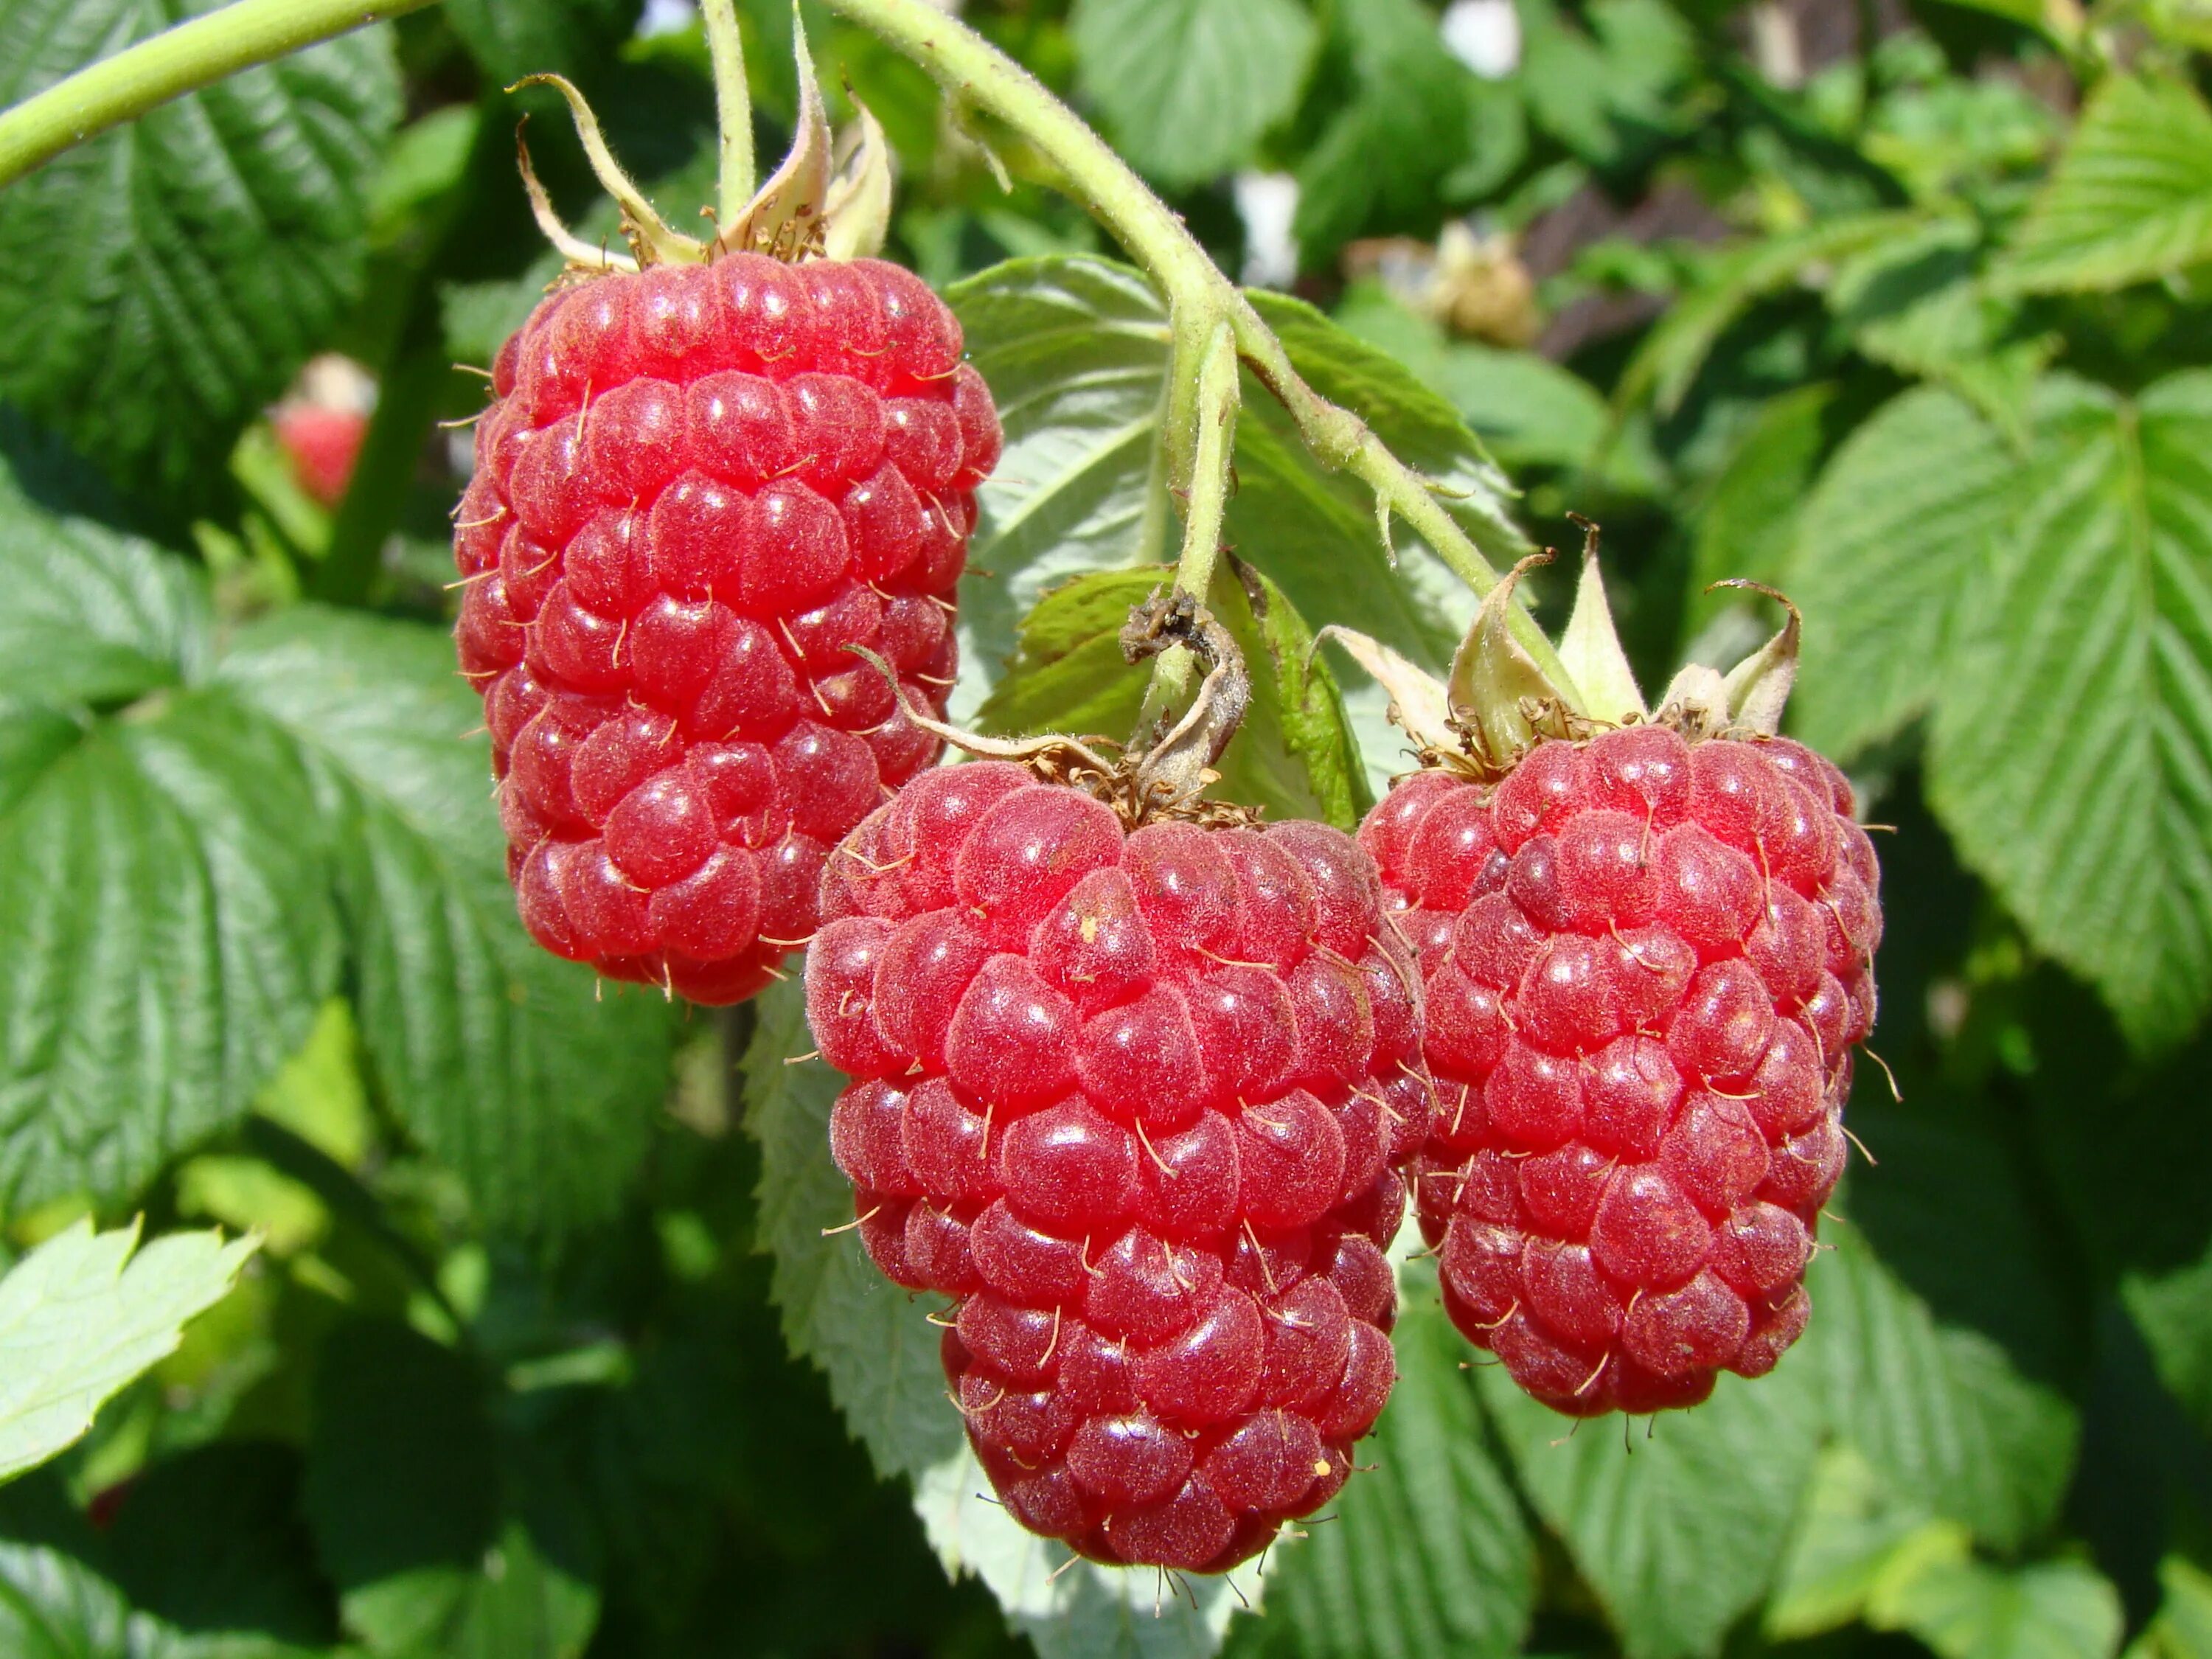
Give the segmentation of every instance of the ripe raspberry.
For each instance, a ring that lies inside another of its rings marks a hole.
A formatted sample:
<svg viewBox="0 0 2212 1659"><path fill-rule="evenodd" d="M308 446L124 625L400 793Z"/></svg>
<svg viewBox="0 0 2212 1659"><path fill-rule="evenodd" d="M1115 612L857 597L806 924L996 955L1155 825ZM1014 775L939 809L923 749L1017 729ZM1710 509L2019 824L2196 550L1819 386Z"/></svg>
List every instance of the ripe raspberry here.
<svg viewBox="0 0 2212 1659"><path fill-rule="evenodd" d="M281 405L272 413L271 426L301 489L324 507L334 508L343 501L367 432L368 417L358 410L333 408L306 402L291 402Z"/></svg>
<svg viewBox="0 0 2212 1659"><path fill-rule="evenodd" d="M523 921L544 946L612 977L652 982L703 1002L732 1002L757 992L781 957L814 931L817 886L826 850L938 753L938 741L909 723L879 672L845 647L866 646L894 665L915 704L939 709L955 671L951 595L975 517L972 492L1000 453L997 416L950 311L910 272L873 259L787 264L758 253L590 277L553 293L500 352L477 440L477 470L458 512L455 559L468 587L457 632L463 670L483 691Z"/></svg>
<svg viewBox="0 0 2212 1659"><path fill-rule="evenodd" d="M1694 1405L1708 1395L1719 1370L1762 1376L1803 1329L1809 1307L1801 1280L1820 1212L1845 1158L1840 1121L1856 1046L1875 1018L1872 957L1881 928L1876 860L1840 771L1789 739L1686 741L1666 727L1638 724L1580 743L1543 741L1492 789L1437 771L1407 779L1369 816L1359 838L1380 865L1395 921L1416 949L1426 991L1426 1050L1440 1101L1413 1179L1421 1228L1439 1255L1446 1306L1458 1328L1540 1401L1576 1416Z"/></svg>
<svg viewBox="0 0 2212 1659"><path fill-rule="evenodd" d="M1310 1513L1338 1491L1392 1383L1393 1274L1382 1254L1404 1212L1400 1164L1420 1145L1431 1111L1410 957L1382 930L1374 866L1348 836L1304 822L1261 830L1162 821L1130 831L1099 799L999 761L927 772L860 825L831 858L805 980L810 1022L824 1057L854 1079L832 1112L832 1152L855 1187L860 1236L876 1264L897 1284L955 1299L943 1359L971 1440L1002 1501L1023 1524L1097 1559L1218 1571L1257 1553L1287 1517Z"/></svg>

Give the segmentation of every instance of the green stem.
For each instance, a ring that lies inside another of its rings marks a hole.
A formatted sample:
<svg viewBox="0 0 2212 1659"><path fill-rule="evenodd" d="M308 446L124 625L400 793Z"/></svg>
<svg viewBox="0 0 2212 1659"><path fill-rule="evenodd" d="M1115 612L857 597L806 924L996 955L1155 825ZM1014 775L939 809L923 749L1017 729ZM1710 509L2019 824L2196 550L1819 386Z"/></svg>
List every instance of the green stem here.
<svg viewBox="0 0 2212 1659"><path fill-rule="evenodd" d="M88 66L0 114L0 187L12 182L64 150L212 82L356 28L418 9L430 0L235 0L234 3L155 35L109 58Z"/></svg>
<svg viewBox="0 0 2212 1659"><path fill-rule="evenodd" d="M1446 563L1481 595L1500 579L1457 521L1439 504L1426 481L1396 459L1357 416L1320 396L1298 375L1281 343L1176 216L1080 118L1030 73L966 26L926 0L823 0L827 8L862 25L916 61L953 94L988 111L1024 135L1057 166L1062 187L1107 227L1165 293L1180 339L1187 331L1210 339L1214 322L1226 320L1241 357L1286 408L1315 458L1330 470L1349 470L1374 490L1380 502L1417 530ZM1557 652L1525 611L1516 606L1508 622L1516 637L1541 666L1558 667ZM1173 441L1184 407L1180 388L1171 385L1166 435ZM1182 477L1181 455L1170 455L1169 476ZM1185 653L1163 656L1159 673L1172 673L1170 664ZM1232 376L1230 394L1232 410L1237 394Z"/></svg>
<svg viewBox="0 0 2212 1659"><path fill-rule="evenodd" d="M1240 404L1238 359L1231 329L1224 319L1195 342L1179 330L1169 374L1176 385L1188 381L1193 389L1187 416L1188 442L1176 441L1178 422L1171 416L1168 423L1170 459L1188 453L1191 463L1184 501L1184 533L1173 585L1204 604L1207 599L1220 548L1233 465L1236 422ZM1177 703L1188 688L1193 659L1189 650L1180 646L1158 656L1138 731L1146 732L1158 716Z"/></svg>
<svg viewBox="0 0 2212 1659"><path fill-rule="evenodd" d="M732 0L701 0L703 26L709 50L716 97L719 133L718 228L736 226L755 191L757 169L750 100L742 39Z"/></svg>

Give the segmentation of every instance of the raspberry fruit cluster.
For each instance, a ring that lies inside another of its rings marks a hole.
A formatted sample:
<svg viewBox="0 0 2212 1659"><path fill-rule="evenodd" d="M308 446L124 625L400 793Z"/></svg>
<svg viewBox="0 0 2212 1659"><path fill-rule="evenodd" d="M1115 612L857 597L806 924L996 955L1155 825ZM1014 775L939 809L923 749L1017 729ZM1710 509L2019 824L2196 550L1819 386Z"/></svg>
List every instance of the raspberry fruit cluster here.
<svg viewBox="0 0 2212 1659"><path fill-rule="evenodd" d="M1359 837L1381 867L1395 921L1416 948L1426 994L1425 1050L1439 1103L1412 1179L1418 1216L1439 1261L1447 1310L1470 1341L1494 1352L1522 1388L1563 1413L1648 1412L1702 1401L1722 1369L1760 1376L1804 1329L1809 1307L1801 1281L1822 1210L1845 1161L1840 1114L1875 1006L1871 961L1881 929L1876 860L1843 775L1822 757L1786 738L1686 740L1663 725L1633 725L1586 740L1537 743L1492 787L1438 770L1406 779L1370 814Z"/></svg>
<svg viewBox="0 0 2212 1659"><path fill-rule="evenodd" d="M587 276L553 291L500 353L476 441L477 470L457 514L454 558L467 587L457 631L463 671L483 695L513 876L525 924L555 953L703 1002L731 1002L757 992L780 958L813 932L818 878L829 848L939 751L876 670L847 648L862 645L894 665L910 704L938 709L956 670L951 597L975 517L972 491L998 459L1001 437L991 399L947 307L912 273L875 259L788 261L739 252L712 260Z"/></svg>
<svg viewBox="0 0 2212 1659"><path fill-rule="evenodd" d="M854 1186L860 1233L876 1264L897 1284L953 1299L943 1363L975 1450L1006 1507L1024 1525L1097 1560L1218 1571L1259 1552L1286 1518L1309 1514L1338 1491L1392 1383L1393 1273L1383 1255L1405 1208L1399 1165L1422 1143L1431 1109L1411 957L1389 939L1375 866L1349 836L1316 823L1211 828L1171 817L1129 830L1102 799L999 760L928 771L859 826L823 872L822 927L805 968L808 1018L824 1058L852 1079L831 1115L832 1152Z"/></svg>

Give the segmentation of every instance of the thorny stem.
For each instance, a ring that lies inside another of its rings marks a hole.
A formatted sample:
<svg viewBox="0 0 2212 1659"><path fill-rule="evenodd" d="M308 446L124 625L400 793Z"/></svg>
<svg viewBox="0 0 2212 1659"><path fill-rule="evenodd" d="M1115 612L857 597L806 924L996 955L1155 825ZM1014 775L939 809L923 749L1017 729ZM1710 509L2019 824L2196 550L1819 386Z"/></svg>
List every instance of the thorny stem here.
<svg viewBox="0 0 2212 1659"><path fill-rule="evenodd" d="M1209 341L1208 355L1197 362L1178 351L1172 372L1204 377L1215 325L1227 324L1241 358L1288 410L1315 458L1330 470L1347 470L1368 485L1388 509L1406 520L1477 594L1487 594L1500 578L1423 478L1397 459L1357 416L1320 396L1297 374L1279 340L1174 215L1090 128L1030 73L966 26L925 0L823 0L827 8L862 25L916 61L951 93L983 108L1024 135L1059 167L1062 187L1107 227L1166 294L1178 340ZM1557 668L1558 654L1531 617L1516 605L1508 625L1537 664ZM1177 386L1170 389L1169 441L1174 441L1178 410L1196 405ZM1162 657L1155 674L1166 677L1182 653ZM1170 479L1183 476L1180 455L1168 457ZM1234 410L1238 394L1232 377L1228 402ZM1198 495L1196 466L1192 471L1194 508Z"/></svg>
<svg viewBox="0 0 2212 1659"><path fill-rule="evenodd" d="M234 3L174 27L77 72L0 114L0 186L6 185L63 151L210 82L367 25L418 9L429 0L236 0Z"/></svg>
<svg viewBox="0 0 2212 1659"><path fill-rule="evenodd" d="M756 162L750 101L742 40L732 0L702 0L702 15L713 70L720 137L717 210L719 228L735 227L750 203L756 185Z"/></svg>

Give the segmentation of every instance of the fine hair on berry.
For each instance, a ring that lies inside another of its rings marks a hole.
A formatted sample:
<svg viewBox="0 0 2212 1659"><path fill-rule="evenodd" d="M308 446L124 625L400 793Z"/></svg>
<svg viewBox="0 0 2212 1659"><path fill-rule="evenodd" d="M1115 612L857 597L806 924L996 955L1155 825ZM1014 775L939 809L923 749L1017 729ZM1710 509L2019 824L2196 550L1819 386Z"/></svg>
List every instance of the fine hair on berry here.
<svg viewBox="0 0 2212 1659"><path fill-rule="evenodd" d="M939 751L904 708L940 710L956 670L952 597L975 520L974 489L998 459L1001 437L991 399L947 307L912 273L876 259L787 261L744 252L631 272L571 273L500 351L476 439L476 471L457 514L454 555L465 592L456 632L463 671L483 693L520 911L538 942L611 978L644 981L706 1003L749 997L816 927L816 896L827 850ZM892 665L906 701L860 655L857 645Z"/></svg>
<svg viewBox="0 0 2212 1659"><path fill-rule="evenodd" d="M1840 1115L1875 1007L1872 960L1881 929L1876 860L1841 772L1788 738L1686 738L1662 724L1634 724L1582 741L1542 740L1493 785L1436 769L1401 781L1359 832L1382 871L1395 924L1415 949L1426 992L1426 1052L1439 1104L1412 1179L1417 1215L1439 1262L1446 1310L1471 1342L1494 1352L1520 1387L1564 1413L1645 1413L1703 1401L1721 1370L1763 1376L1804 1329L1810 1306L1801 1279L1846 1151Z"/></svg>
<svg viewBox="0 0 2212 1659"><path fill-rule="evenodd" d="M1421 1145L1431 1109L1412 960L1384 927L1376 868L1350 836L1316 823L1214 826L1170 817L1129 829L1103 800L1000 760L926 772L840 846L823 874L823 927L806 963L807 1013L823 1057L851 1079L831 1115L832 1153L854 1185L860 1242L891 1280L951 1298L943 1364L972 1444L1000 1500L1020 1523L1098 1561L1219 1571L1261 1551L1288 1518L1310 1514L1339 1490L1393 1382L1394 1279L1384 1252L1405 1211L1400 1166Z"/></svg>

